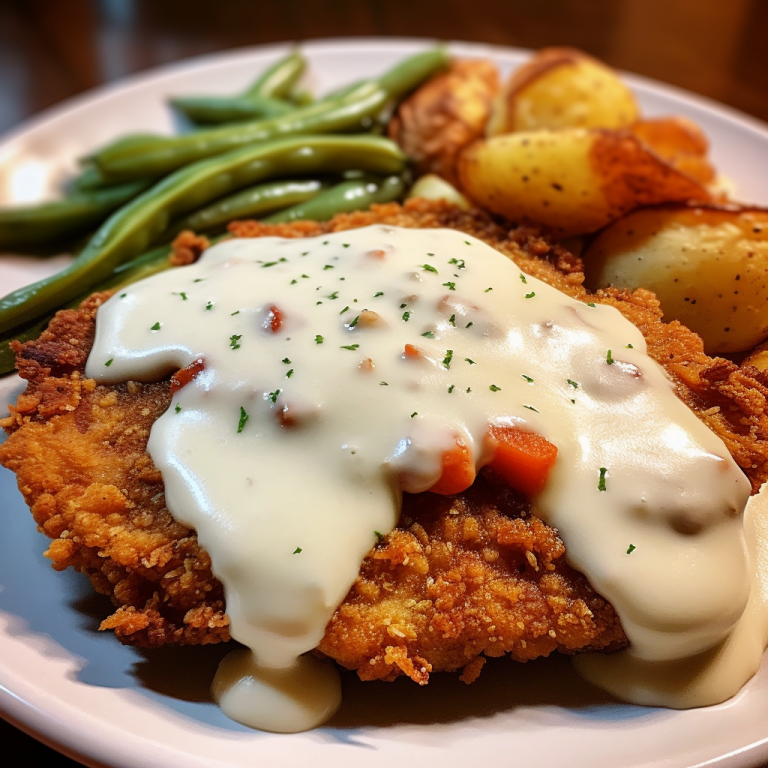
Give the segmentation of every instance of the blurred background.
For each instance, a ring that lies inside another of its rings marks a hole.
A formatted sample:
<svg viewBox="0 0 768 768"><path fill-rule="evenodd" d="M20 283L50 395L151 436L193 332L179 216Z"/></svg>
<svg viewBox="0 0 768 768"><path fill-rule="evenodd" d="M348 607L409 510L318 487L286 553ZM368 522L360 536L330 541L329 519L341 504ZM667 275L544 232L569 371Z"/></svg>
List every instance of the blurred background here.
<svg viewBox="0 0 768 768"><path fill-rule="evenodd" d="M610 65L685 88L768 121L768 0L487 0L0 0L0 134L14 127L40 111L93 87L178 60L233 48L290 40L356 36L413 36L474 41L528 48L565 44L582 48ZM46 748L0 720L3 767L36 766L75 768L76 763Z"/></svg>
<svg viewBox="0 0 768 768"><path fill-rule="evenodd" d="M497 0L215 0L0 0L0 133L37 112L80 92L133 73L182 59L232 48L288 40L352 36L417 36L475 41L531 48L565 44L580 47L613 66L687 88L768 121L768 47L764 41L768 23L768 2L761 0Z"/></svg>

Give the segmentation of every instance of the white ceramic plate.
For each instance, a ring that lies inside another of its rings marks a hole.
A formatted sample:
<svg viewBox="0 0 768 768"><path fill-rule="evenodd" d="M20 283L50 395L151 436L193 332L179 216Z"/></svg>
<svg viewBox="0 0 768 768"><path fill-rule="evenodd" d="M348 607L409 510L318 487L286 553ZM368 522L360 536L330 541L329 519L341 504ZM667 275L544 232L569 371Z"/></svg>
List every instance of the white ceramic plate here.
<svg viewBox="0 0 768 768"><path fill-rule="evenodd" d="M99 619L110 609L78 574L55 574L41 555L47 540L37 534L10 472L1 470L0 481L0 713L31 734L90 765L141 768L334 765L340 768L418 763L452 768L492 760L501 765L522 764L619 767L757 766L768 760L768 658L754 680L736 698L721 706L682 712L620 704L576 678L564 658L519 665L499 660L488 663L479 681L468 688L453 676L438 676L423 690L406 681L360 684L353 674L345 676L345 704L330 725L312 732L286 736L254 732L229 721L209 700L207 688L222 648L178 648L149 653L122 646L111 635L96 632ZM284 45L216 55L168 67L93 92L46 113L0 141L0 203L38 200L53 195L79 155L119 134L135 130L172 131L172 120L162 101L170 93L236 91L287 49ZM674 89L628 75L647 115L683 114L697 121L711 138L716 166L736 183L740 198L768 204L768 129L756 121ZM375 73L431 42L368 39L315 42L301 46L311 60L313 84L319 91ZM4 293L50 269L49 262L20 261L0 257L0 292ZM522 51L487 46L455 44L455 53L493 58L505 72L525 58ZM0 396L6 402L19 380L0 380Z"/></svg>

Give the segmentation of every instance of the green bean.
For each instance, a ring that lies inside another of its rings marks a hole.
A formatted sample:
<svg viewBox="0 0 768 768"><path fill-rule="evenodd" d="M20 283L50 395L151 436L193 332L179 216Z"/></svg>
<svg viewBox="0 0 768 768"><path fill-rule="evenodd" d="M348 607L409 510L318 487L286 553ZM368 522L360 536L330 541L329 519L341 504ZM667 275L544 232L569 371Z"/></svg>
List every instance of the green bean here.
<svg viewBox="0 0 768 768"><path fill-rule="evenodd" d="M205 232L227 224L231 221L237 219L258 217L276 210L303 202L313 197L326 187L328 183L317 179L305 180L296 179L269 182L250 187L235 194L221 199L202 209L193 213L174 225L170 233L165 233L164 237L174 235L183 230L188 229L198 232Z"/></svg>
<svg viewBox="0 0 768 768"><path fill-rule="evenodd" d="M73 178L70 183L71 187L77 192L84 192L116 186L107 182L104 176L92 162L86 161L80 174Z"/></svg>
<svg viewBox="0 0 768 768"><path fill-rule="evenodd" d="M298 89L293 89L287 97L287 101L288 101L296 106L308 106L316 101L314 94L309 89L303 88Z"/></svg>
<svg viewBox="0 0 768 768"><path fill-rule="evenodd" d="M295 84L302 74L307 63L299 51L294 51L275 63L254 81L243 94L235 96L225 96L207 95L174 97L169 100L171 105L183 113L193 122L201 124L216 124L264 118L280 117L294 110L296 105L282 97L289 97Z"/></svg>
<svg viewBox="0 0 768 768"><path fill-rule="evenodd" d="M350 93L339 98L322 101L296 110L282 117L250 122L198 131L187 135L149 140L144 144L102 151L96 155L95 162L106 178L115 181L137 178L159 176L189 163L245 145L279 136L359 130L369 125L372 119L390 102L401 97L447 63L447 55L444 49L439 48L414 56L402 62L380 78L361 84Z"/></svg>
<svg viewBox="0 0 768 768"><path fill-rule="evenodd" d="M248 120L279 117L294 111L297 107L289 102L265 96L237 97L187 96L170 99L170 104L183 113L193 122L201 124L215 124Z"/></svg>
<svg viewBox="0 0 768 768"><path fill-rule="evenodd" d="M306 60L297 49L279 60L258 77L243 95L247 98L255 95L277 98L287 98L306 68Z"/></svg>
<svg viewBox="0 0 768 768"><path fill-rule="evenodd" d="M351 166L372 172L389 174L403 171L406 157L392 141L375 136L296 136L241 148L220 156L197 162L172 174L112 215L101 227L74 261L59 273L18 290L0 299L0 334L43 315L109 276L117 266L145 250L168 226L173 217L186 214L238 189L275 176L321 173L338 173Z"/></svg>
<svg viewBox="0 0 768 768"><path fill-rule="evenodd" d="M14 249L50 245L91 230L102 222L115 210L148 188L149 183L139 181L90 192L79 192L59 201L30 206L5 208L0 209L0 249Z"/></svg>
<svg viewBox="0 0 768 768"><path fill-rule="evenodd" d="M164 138L161 134L153 133L131 133L123 135L92 151L88 154L80 158L80 163L87 167L93 164L91 162L96 155L104 151L118 151L137 146L142 146L149 142Z"/></svg>
<svg viewBox="0 0 768 768"><path fill-rule="evenodd" d="M269 223L279 223L305 219L319 221L327 221L338 213L366 210L373 204L390 202L402 196L405 190L405 184L398 175L379 180L368 178L343 182L324 191L309 200L266 217L263 221Z"/></svg>

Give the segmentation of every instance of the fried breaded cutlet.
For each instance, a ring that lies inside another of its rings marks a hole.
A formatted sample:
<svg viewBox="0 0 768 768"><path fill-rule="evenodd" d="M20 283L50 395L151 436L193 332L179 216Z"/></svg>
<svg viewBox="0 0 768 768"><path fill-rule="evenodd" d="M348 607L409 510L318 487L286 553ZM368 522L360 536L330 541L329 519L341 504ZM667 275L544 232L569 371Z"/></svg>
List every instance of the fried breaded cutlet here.
<svg viewBox="0 0 768 768"><path fill-rule="evenodd" d="M95 313L109 294L95 294L77 310L60 311L38 340L16 345L19 372L29 383L3 425L10 436L0 448L0 463L17 473L19 486L41 531L53 540L46 554L57 570L72 567L88 575L95 589L111 598L117 610L101 624L127 643L145 647L221 642L230 638L223 591L194 532L175 522L165 505L162 478L145 449L152 425L171 403L170 382L101 384L84 377L84 366L93 341ZM613 607L592 589L585 577L568 566L565 548L556 531L531 514L530 502L483 472L472 488L455 496L405 495L400 523L367 554L355 583L329 623L318 650L367 679L391 679L404 674L423 685L432 671L464 669L462 679L470 683L479 673L485 657L508 654L521 662L551 653L620 649L628 643ZM768 478L768 373L704 355L700 338L677 323L663 324L657 300L649 292L608 290L589 298L582 287L581 261L560 246L552 246L531 230L506 227L481 213L465 213L445 203L420 201L374 207L372 212L338 216L327 224L303 222L280 226L241 221L230 226L234 235L300 237L380 223L402 226L455 228L483 239L512 258L524 270L574 297L612 304L637 326L648 340L649 353L667 369L680 396L725 443L756 489ZM187 236L179 245L189 253L195 251L195 237Z"/></svg>

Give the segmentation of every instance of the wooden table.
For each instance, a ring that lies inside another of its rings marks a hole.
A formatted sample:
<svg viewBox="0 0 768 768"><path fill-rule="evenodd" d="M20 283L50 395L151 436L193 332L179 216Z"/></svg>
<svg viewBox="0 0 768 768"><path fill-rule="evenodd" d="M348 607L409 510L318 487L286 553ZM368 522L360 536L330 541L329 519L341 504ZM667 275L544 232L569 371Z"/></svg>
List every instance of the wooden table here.
<svg viewBox="0 0 768 768"><path fill-rule="evenodd" d="M727 104L768 122L768 1L753 0L541 0L217 0L0 0L0 132L6 131L49 106L101 84L172 61L240 46L325 37L364 36L414 36L475 41L532 48L555 44L578 46L613 66L671 83ZM0 720L1 761L5 768L33 766L72 767L77 765Z"/></svg>

